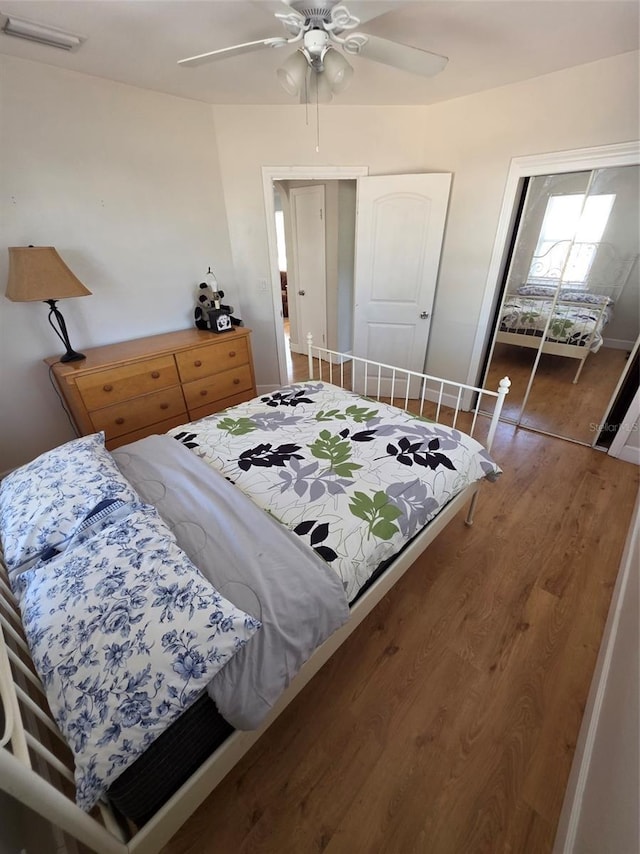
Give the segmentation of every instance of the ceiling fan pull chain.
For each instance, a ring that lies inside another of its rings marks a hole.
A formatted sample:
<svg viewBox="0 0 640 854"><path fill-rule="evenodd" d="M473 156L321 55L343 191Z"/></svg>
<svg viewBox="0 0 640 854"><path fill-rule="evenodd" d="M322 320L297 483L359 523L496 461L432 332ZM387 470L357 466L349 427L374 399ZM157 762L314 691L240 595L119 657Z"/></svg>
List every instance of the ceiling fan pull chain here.
<svg viewBox="0 0 640 854"><path fill-rule="evenodd" d="M319 153L320 149L320 128L319 105L318 87L316 84L316 153Z"/></svg>

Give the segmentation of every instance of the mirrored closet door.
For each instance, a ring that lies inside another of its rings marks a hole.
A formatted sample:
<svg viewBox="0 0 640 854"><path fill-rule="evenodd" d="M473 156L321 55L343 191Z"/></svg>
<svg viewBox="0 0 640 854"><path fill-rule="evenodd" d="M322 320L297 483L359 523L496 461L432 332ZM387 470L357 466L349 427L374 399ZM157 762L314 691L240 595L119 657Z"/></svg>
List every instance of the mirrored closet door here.
<svg viewBox="0 0 640 854"><path fill-rule="evenodd" d="M510 260L495 321L494 332L485 378L485 387L493 387L504 374L510 376L512 385L503 416L525 427L589 445L594 444L640 334L640 290L638 264L640 248L639 197L640 173L637 165L541 176L528 179Z"/></svg>

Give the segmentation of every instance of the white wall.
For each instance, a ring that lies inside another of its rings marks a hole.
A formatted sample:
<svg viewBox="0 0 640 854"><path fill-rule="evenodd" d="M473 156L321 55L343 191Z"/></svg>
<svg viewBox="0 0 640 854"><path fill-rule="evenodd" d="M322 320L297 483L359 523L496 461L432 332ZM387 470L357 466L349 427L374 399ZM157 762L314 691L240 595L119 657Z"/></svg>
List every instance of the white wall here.
<svg viewBox="0 0 640 854"><path fill-rule="evenodd" d="M221 169L236 274L246 290L251 324L255 331L255 347L260 356L257 374L258 384L272 381L277 369L271 294L258 294L257 281L269 274L260 171L261 165L365 165L374 174L431 171L453 171L454 177L428 356L428 371L460 380L466 379L508 169L512 157L634 140L638 135L638 53L631 53L483 93L428 107L343 107L336 103L320 109L320 152L316 152L314 114L306 126L304 106L281 107L215 106Z"/></svg>
<svg viewBox="0 0 640 854"><path fill-rule="evenodd" d="M428 358L429 371L466 379L509 162L515 156L632 140L638 136L638 53L631 53L450 102L426 107L357 107L335 104L320 108L320 149L317 153L313 111L307 126L304 107L220 106L212 107L8 57L0 57L0 215L4 245L54 245L94 295L61 304L76 349L191 325L195 287L210 262L224 290L253 331L258 385L278 381L272 294L258 289L258 279L270 278L261 169L263 165L365 165L374 174L451 170L454 178ZM11 303L0 297L0 472L72 436L40 361L60 348L47 323L45 306ZM0 246L0 288L6 279L7 254Z"/></svg>
<svg viewBox="0 0 640 854"><path fill-rule="evenodd" d="M4 293L8 261L7 246L53 245L93 295L60 303L75 349L191 326L197 287L210 263L222 287L234 303L234 281L216 149L215 127L210 106L0 55L0 220L3 229L0 250L0 290ZM0 473L74 436L50 385L42 359L61 351L61 345L46 321L47 309L43 304L13 303L0 295Z"/></svg>

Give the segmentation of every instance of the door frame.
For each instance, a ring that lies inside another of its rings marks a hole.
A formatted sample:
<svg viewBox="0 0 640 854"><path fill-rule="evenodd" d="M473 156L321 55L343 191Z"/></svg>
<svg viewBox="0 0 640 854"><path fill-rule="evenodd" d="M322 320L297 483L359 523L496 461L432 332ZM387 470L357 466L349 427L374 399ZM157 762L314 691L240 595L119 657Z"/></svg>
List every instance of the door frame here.
<svg viewBox="0 0 640 854"><path fill-rule="evenodd" d="M262 166L263 191L267 231L267 237L275 333L280 385L286 385L288 377L284 341L284 328L277 251L277 242L275 224L274 181L301 180L330 180L353 179L369 175L369 166Z"/></svg>
<svg viewBox="0 0 640 854"><path fill-rule="evenodd" d="M517 214L519 197L524 180L529 177L575 171L584 171L617 166L640 165L640 140L628 142L512 158L508 174L483 296L476 334L474 341L467 379L467 384L474 385L481 381L481 375L483 354L491 344L494 310L500 295L500 287L508 260L508 252Z"/></svg>

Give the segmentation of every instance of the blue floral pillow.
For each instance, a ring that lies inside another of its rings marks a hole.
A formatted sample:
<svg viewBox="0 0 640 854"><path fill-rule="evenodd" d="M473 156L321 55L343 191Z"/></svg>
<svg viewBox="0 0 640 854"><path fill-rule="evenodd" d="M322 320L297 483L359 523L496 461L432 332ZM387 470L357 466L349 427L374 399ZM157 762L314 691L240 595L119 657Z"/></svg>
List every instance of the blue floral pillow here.
<svg viewBox="0 0 640 854"><path fill-rule="evenodd" d="M534 296L553 297L556 293L558 289L558 285L551 285L526 283L517 288L517 294L525 296Z"/></svg>
<svg viewBox="0 0 640 854"><path fill-rule="evenodd" d="M571 289L563 288L560 293L560 300L593 305L604 305L609 306L614 304L614 301L608 296L579 289Z"/></svg>
<svg viewBox="0 0 640 854"><path fill-rule="evenodd" d="M219 594L178 547L174 537L153 507L136 503L126 516L114 514L113 523L84 541L71 543L66 551L23 572L16 583L25 631L37 672L44 685L51 711L75 756L76 800L82 808L89 811L111 783L195 700L215 674L241 649L262 624L234 606Z"/></svg>
<svg viewBox="0 0 640 854"><path fill-rule="evenodd" d="M74 531L79 522L101 501L108 499L119 499L125 502L139 501L136 492L120 472L108 451L104 448L104 433L98 433L71 441L45 453L11 473L0 482L0 529L5 559L10 575L36 559L47 549L59 544Z"/></svg>

